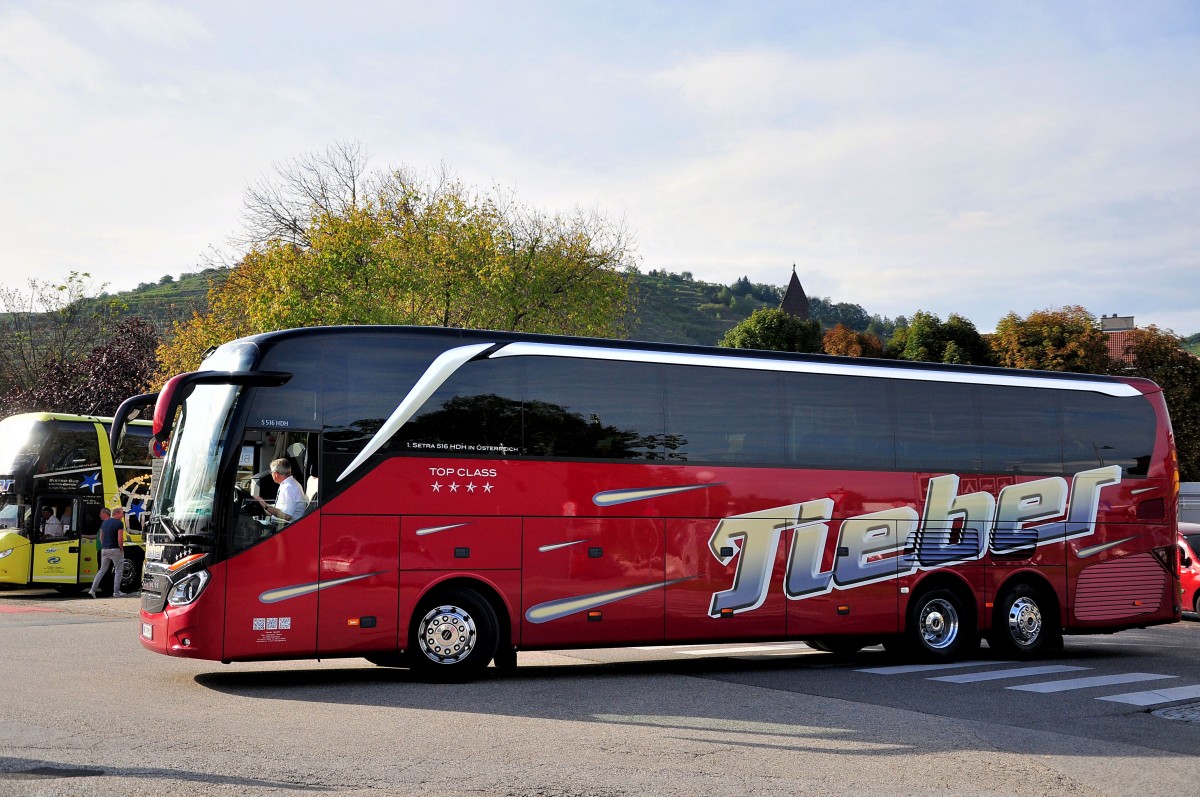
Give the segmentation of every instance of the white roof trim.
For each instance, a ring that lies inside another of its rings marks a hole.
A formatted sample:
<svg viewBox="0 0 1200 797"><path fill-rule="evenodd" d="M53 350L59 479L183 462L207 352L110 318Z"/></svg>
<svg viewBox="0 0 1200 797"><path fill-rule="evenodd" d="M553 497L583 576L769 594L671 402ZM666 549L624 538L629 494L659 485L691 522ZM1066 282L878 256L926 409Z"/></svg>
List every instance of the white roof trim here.
<svg viewBox="0 0 1200 797"><path fill-rule="evenodd" d="M1015 373L994 374L928 369L904 369L834 362L793 361L746 357L728 357L714 355L528 342L516 342L505 345L488 358L518 356L566 357L584 359L696 366L749 370L836 375L932 382L946 382L1093 392L1116 397L1135 397L1142 394L1134 386L1118 381L1102 381L1085 377L1060 379Z"/></svg>

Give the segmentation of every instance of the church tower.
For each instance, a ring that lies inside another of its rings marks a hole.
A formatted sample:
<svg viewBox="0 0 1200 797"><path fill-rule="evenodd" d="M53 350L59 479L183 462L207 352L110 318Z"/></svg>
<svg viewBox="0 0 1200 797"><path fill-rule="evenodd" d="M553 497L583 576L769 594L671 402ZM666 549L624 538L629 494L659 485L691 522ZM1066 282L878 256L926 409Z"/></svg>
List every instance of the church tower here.
<svg viewBox="0 0 1200 797"><path fill-rule="evenodd" d="M809 305L808 299L797 276L795 264L793 264L793 271L779 309L804 321L810 320Z"/></svg>

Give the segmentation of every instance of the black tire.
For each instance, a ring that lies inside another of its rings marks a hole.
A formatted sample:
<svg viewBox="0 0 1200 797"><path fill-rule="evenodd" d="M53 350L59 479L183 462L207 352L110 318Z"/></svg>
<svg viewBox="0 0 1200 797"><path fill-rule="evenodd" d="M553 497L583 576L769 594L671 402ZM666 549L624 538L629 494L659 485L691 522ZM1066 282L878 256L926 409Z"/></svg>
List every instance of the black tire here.
<svg viewBox="0 0 1200 797"><path fill-rule="evenodd" d="M977 646L978 639L972 616L966 609L959 595L948 589L934 589L917 595L910 601L905 632L905 641L909 653L925 660L949 661L959 658Z"/></svg>
<svg viewBox="0 0 1200 797"><path fill-rule="evenodd" d="M140 592L142 577L142 558L140 553L126 553L123 562L123 566L120 584L120 591L126 594Z"/></svg>
<svg viewBox="0 0 1200 797"><path fill-rule="evenodd" d="M498 639L498 621L492 605L474 590L467 588L453 588L437 592L423 601L414 613L409 632L409 654L412 669L427 679L442 682L466 680L478 676L496 655Z"/></svg>
<svg viewBox="0 0 1200 797"><path fill-rule="evenodd" d="M831 652L829 648L825 644L823 639L810 638L802 640L804 644L813 649L823 652Z"/></svg>
<svg viewBox="0 0 1200 797"><path fill-rule="evenodd" d="M1062 644L1062 634L1056 602L1034 587L1028 584L1017 584L1005 589L995 604L992 630L989 636L989 646L1000 654L1016 658L1029 658L1047 650L1059 649Z"/></svg>

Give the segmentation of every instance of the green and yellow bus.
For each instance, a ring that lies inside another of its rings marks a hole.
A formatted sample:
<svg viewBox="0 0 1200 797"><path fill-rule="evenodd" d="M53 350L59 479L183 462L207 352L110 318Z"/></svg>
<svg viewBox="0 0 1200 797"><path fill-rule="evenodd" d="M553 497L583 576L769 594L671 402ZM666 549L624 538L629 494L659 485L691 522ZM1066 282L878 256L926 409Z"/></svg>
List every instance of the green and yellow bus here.
<svg viewBox="0 0 1200 797"><path fill-rule="evenodd" d="M113 455L108 438L112 418L53 413L30 413L11 416L0 421L0 584L49 585L71 593L91 584L99 563L96 536L101 520L100 509L120 506L126 509L125 566L121 581L121 591L138 591L144 550L142 516L147 510L150 488L150 424L136 421L127 425Z"/></svg>

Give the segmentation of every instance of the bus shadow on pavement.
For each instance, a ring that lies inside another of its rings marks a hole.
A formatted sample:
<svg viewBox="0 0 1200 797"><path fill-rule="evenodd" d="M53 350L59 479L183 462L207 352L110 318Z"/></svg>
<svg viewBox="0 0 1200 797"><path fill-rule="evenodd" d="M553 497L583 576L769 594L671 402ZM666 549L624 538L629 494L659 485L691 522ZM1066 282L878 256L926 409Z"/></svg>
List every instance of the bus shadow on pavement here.
<svg viewBox="0 0 1200 797"><path fill-rule="evenodd" d="M900 663L883 652L868 651L852 656L824 654L749 660L739 658L669 659L520 666L509 672L488 668L478 680L454 684L428 683L409 670L370 666L337 668L203 673L193 677L198 686L225 694L251 698L426 712L457 712L498 717L639 726L691 738L718 738L723 745L843 755L905 756L920 753L960 751L965 742L984 751L1006 750L1025 755L1077 754L1079 738L999 720L994 716L966 717L890 704L868 685L860 693L834 695L808 689L803 681L783 682L788 673L851 679L851 670ZM1111 655L1115 652L1069 649L1042 662ZM939 730L916 738L911 732L913 710ZM961 722L971 723L971 733L963 733ZM976 659L988 660L986 647Z"/></svg>
<svg viewBox="0 0 1200 797"><path fill-rule="evenodd" d="M214 785L271 788L308 792L337 791L336 787L313 785L297 782L238 777L168 768L135 768L100 766L85 767L57 762L0 756L0 784L14 781L42 782L65 779L112 777L148 780L179 781ZM0 785L0 792L4 792L4 787Z"/></svg>

